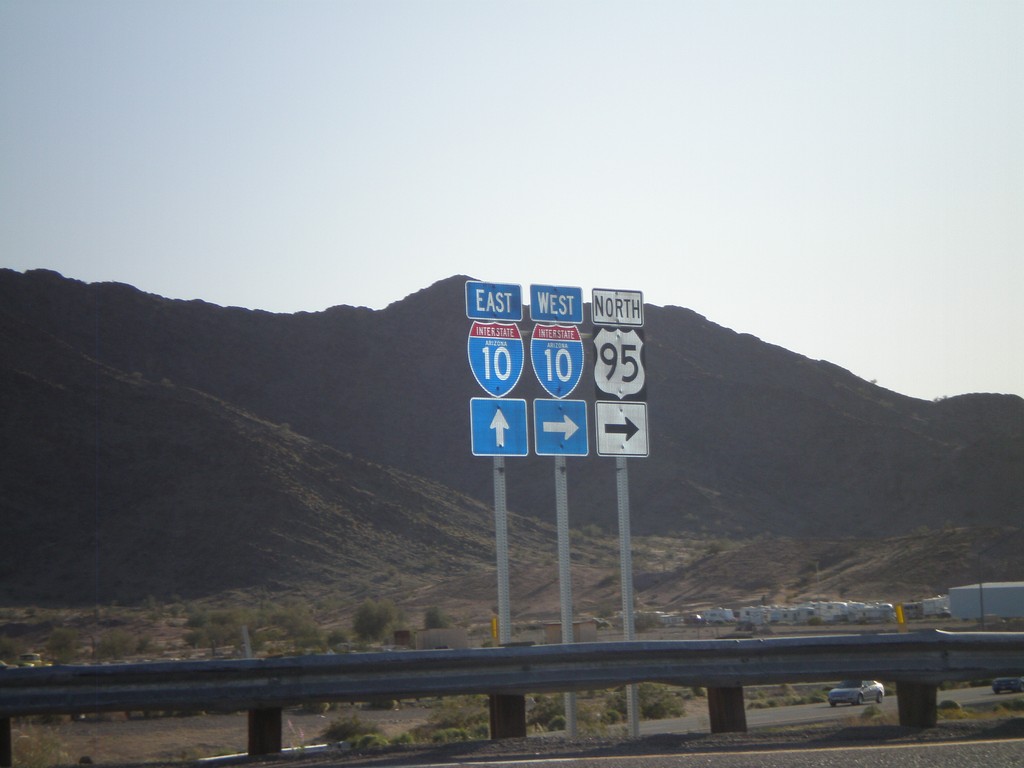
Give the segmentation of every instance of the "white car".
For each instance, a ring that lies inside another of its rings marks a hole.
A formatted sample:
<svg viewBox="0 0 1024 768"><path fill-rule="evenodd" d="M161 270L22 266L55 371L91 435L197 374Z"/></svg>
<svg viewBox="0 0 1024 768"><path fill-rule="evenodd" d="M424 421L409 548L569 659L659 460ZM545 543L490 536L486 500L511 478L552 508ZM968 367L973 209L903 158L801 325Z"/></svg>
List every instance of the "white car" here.
<svg viewBox="0 0 1024 768"><path fill-rule="evenodd" d="M858 705L870 700L880 704L885 694L884 686L876 680L844 680L828 692L828 701L831 706L835 706L840 703L847 703L853 705Z"/></svg>

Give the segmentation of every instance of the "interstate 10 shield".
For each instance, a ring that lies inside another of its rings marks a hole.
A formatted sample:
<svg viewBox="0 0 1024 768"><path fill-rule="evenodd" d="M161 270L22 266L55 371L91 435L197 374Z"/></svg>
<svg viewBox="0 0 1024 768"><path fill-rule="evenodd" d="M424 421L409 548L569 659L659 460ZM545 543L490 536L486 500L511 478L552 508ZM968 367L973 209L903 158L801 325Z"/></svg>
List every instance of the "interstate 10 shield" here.
<svg viewBox="0 0 1024 768"><path fill-rule="evenodd" d="M524 345L518 326L514 324L494 323L486 323L475 321L471 327L467 346L470 366L477 381L491 396L502 397L510 392L518 382L524 366Z"/></svg>
<svg viewBox="0 0 1024 768"><path fill-rule="evenodd" d="M535 373L542 387L554 398L564 398L572 392L580 381L584 364L584 351L582 339L577 326L545 325L538 324L534 328L531 340L531 358Z"/></svg>

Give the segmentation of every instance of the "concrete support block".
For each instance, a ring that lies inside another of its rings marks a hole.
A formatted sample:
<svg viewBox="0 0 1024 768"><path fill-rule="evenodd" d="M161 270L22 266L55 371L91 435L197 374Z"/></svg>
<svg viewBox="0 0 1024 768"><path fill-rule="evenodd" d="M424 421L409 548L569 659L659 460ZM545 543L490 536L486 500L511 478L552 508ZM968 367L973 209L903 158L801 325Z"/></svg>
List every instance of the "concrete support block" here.
<svg viewBox="0 0 1024 768"><path fill-rule="evenodd" d="M730 687L708 688L707 692L710 721L710 729L712 733L740 732L747 732L747 727L742 686Z"/></svg>
<svg viewBox="0 0 1024 768"><path fill-rule="evenodd" d="M898 701L899 723L903 726L922 728L934 728L937 724L937 685L925 683L903 682L897 681L896 685Z"/></svg>
<svg viewBox="0 0 1024 768"><path fill-rule="evenodd" d="M282 752L282 708L263 708L248 711L248 755L261 755L276 754Z"/></svg>
<svg viewBox="0 0 1024 768"><path fill-rule="evenodd" d="M525 695L499 695L493 694L489 696L490 734L492 740L500 739L525 737L527 733L526 728L526 718Z"/></svg>
<svg viewBox="0 0 1024 768"><path fill-rule="evenodd" d="M12 720L8 717L0 717L0 768L11 768L13 765L12 742Z"/></svg>

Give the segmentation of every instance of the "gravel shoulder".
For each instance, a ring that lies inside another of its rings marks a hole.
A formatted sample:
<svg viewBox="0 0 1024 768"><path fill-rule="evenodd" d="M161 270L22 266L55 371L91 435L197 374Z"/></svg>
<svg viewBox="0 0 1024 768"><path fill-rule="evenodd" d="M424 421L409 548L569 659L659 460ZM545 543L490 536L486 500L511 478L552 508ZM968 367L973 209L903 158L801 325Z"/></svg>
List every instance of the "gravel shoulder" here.
<svg viewBox="0 0 1024 768"><path fill-rule="evenodd" d="M730 734L662 734L633 739L604 737L569 739L558 737L535 737L494 741L478 741L436 745L400 745L356 751L332 748L316 752L290 753L270 758L241 758L233 763L251 766L287 766L291 768L310 768L419 765L426 763L474 763L524 759L632 756L663 754L736 752L779 749L808 749L864 745L891 745L1014 739L1024 740L1024 717L990 720L942 722L935 729L919 729L888 725L875 726L824 724L790 729L768 730ZM182 768L181 762L168 764L166 768Z"/></svg>

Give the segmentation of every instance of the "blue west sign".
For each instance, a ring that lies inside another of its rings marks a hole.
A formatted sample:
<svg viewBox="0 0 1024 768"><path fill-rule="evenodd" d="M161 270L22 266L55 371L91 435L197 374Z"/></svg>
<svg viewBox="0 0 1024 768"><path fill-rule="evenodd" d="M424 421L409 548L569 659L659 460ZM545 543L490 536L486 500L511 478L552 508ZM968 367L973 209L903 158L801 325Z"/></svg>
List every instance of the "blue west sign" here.
<svg viewBox="0 0 1024 768"><path fill-rule="evenodd" d="M530 285L530 313L532 321L547 323L560 323L579 324L583 322L583 312L582 289L578 287L543 285Z"/></svg>

